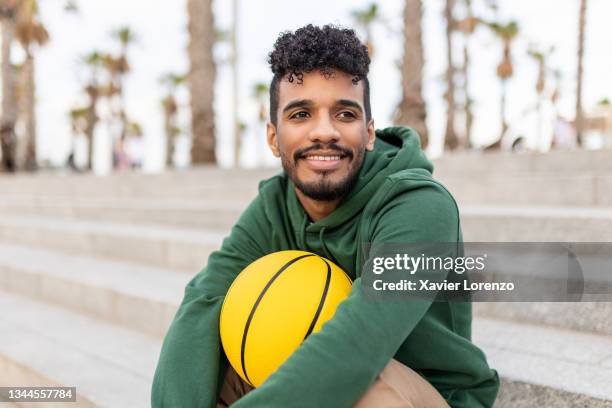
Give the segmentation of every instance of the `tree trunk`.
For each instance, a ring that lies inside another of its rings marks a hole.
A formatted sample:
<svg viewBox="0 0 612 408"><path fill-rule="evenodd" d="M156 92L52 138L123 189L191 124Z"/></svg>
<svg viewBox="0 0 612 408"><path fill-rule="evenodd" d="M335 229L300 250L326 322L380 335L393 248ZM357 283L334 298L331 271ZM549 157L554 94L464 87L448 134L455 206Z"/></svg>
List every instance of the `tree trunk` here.
<svg viewBox="0 0 612 408"><path fill-rule="evenodd" d="M576 130L578 145L583 146L583 119L582 98L583 76L583 68L584 50L585 34L586 16L587 0L580 0L579 25L578 53L577 57L578 61L577 72L577 80L576 97L575 118Z"/></svg>
<svg viewBox="0 0 612 408"><path fill-rule="evenodd" d="M97 83L94 82L86 88L90 101L87 111L86 121L87 125L85 131L88 145L87 164L89 170L93 170L93 155L94 133L96 125L99 119L97 112L97 106L99 95L99 91Z"/></svg>
<svg viewBox="0 0 612 408"><path fill-rule="evenodd" d="M213 47L215 40L215 31L211 0L188 0L188 12L189 18L188 29L190 37L188 51L190 62L190 70L188 78L188 83L190 91L190 98L192 129L192 137L191 160L193 164L216 163L215 152L215 132L213 102L214 96L215 66L213 56Z"/></svg>
<svg viewBox="0 0 612 408"><path fill-rule="evenodd" d="M174 166L173 157L175 152L176 120L177 103L173 95L169 94L163 101L164 109L164 128L166 136L166 165L169 169Z"/></svg>
<svg viewBox="0 0 612 408"><path fill-rule="evenodd" d="M469 90L469 83L470 57L469 42L473 31L470 31L468 34L464 35L463 54L463 65L462 69L463 79L464 106L465 124L465 132L463 144L466 149L471 149L472 145L471 136L474 118L472 108L472 99ZM471 0L465 0L465 5L467 17L469 20L474 19Z"/></svg>
<svg viewBox="0 0 612 408"><path fill-rule="evenodd" d="M5 171L12 172L16 170L16 142L15 126L17 115L17 107L15 93L15 81L16 77L14 68L11 63L10 58L10 51L14 36L15 25L13 20L9 18L4 18L1 23L2 39L2 69L2 117L0 123L0 144L2 152L2 165Z"/></svg>
<svg viewBox="0 0 612 408"><path fill-rule="evenodd" d="M466 44L465 42L463 52L464 58L462 71L463 73L464 102L465 125L464 147L469 150L472 146L471 138L471 134L473 123L474 118L472 110L472 99L469 92L469 72L470 56L466 38Z"/></svg>
<svg viewBox="0 0 612 408"><path fill-rule="evenodd" d="M239 9L238 0L232 0L232 11L233 15L231 39L232 55L231 59L232 71L232 89L234 137L234 167L240 167L241 137L241 130L239 114L240 105L239 94L239 68L238 39Z"/></svg>
<svg viewBox="0 0 612 408"><path fill-rule="evenodd" d="M447 103L447 117L444 146L453 151L458 145L458 141L455 129L455 86L454 82L455 74L455 70L453 62L452 36L455 23L453 15L454 4L454 0L446 0L444 14L446 21L447 64L446 76L447 86L447 90L445 95Z"/></svg>
<svg viewBox="0 0 612 408"><path fill-rule="evenodd" d="M165 120L166 142L166 166L171 169L174 165L174 161L173 161L175 150L174 129L172 123L172 119L169 115L165 115Z"/></svg>
<svg viewBox="0 0 612 408"><path fill-rule="evenodd" d="M498 141L501 143L507 131L508 127L506 116L506 80L502 78L501 83L501 96L500 105L501 127L501 131L500 136Z"/></svg>
<svg viewBox="0 0 612 408"><path fill-rule="evenodd" d="M424 64L422 37L422 0L405 0L404 13L404 48L401 68L402 84L402 98L399 104L395 120L396 124L411 126L419 134L422 148L426 148L428 144L428 131L426 123L426 108L422 93L423 68Z"/></svg>
<svg viewBox="0 0 612 408"><path fill-rule="evenodd" d="M23 85L23 99L25 130L25 141L26 145L25 152L24 169L28 171L33 171L37 169L36 150L36 127L35 104L35 81L34 70L35 68L33 56L28 53L22 69L24 70L23 75L24 80Z"/></svg>

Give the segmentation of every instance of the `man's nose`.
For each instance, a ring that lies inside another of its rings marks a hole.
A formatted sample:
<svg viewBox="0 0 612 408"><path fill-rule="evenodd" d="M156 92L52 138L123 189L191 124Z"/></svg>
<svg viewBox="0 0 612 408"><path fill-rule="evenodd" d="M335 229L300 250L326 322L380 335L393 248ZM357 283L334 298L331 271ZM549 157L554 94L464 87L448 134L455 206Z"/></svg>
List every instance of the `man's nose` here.
<svg viewBox="0 0 612 408"><path fill-rule="evenodd" d="M340 133L334 126L328 115L320 115L319 119L317 120L315 125L309 133L309 140L312 142L324 143L324 144L337 142L340 137Z"/></svg>

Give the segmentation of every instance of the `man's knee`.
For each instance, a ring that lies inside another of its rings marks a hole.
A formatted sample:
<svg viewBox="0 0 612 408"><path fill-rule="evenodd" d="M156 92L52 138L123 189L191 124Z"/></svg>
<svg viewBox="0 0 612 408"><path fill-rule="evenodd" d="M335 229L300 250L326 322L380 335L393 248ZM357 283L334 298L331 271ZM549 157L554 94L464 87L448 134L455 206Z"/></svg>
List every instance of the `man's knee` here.
<svg viewBox="0 0 612 408"><path fill-rule="evenodd" d="M448 408L449 406L437 390L416 372L393 358L380 374L372 385L353 408Z"/></svg>

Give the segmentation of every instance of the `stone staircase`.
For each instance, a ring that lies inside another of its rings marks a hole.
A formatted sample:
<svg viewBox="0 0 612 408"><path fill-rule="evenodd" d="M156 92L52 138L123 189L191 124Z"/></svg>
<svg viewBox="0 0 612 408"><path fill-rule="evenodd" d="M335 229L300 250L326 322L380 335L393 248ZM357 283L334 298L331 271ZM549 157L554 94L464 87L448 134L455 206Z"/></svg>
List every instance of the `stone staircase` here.
<svg viewBox="0 0 612 408"><path fill-rule="evenodd" d="M157 175L125 174L99 178L89 175L19 175L15 177L0 176L0 299L0 339L0 386L53 385L77 386L78 406L132 407L149 406L150 386L162 338L181 300L185 284L205 265L208 254L219 246L221 239L257 191L257 181L274 174L275 170L224 170L205 168ZM470 154L448 157L436 163L436 175L459 200L465 241L612 241L612 152L575 152L543 155ZM612 304L608 303L485 303L475 304L474 341L485 350L489 360L504 379L497 407L612 407Z"/></svg>

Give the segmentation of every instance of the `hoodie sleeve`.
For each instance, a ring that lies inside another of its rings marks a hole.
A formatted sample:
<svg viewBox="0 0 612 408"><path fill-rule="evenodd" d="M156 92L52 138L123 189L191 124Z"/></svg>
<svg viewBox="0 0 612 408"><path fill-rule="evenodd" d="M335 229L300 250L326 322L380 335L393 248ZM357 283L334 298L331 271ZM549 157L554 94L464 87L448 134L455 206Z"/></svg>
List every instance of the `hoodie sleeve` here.
<svg viewBox="0 0 612 408"><path fill-rule="evenodd" d="M227 366L221 346L219 334L219 320L222 303L229 287L240 271L253 261L264 255L264 252L253 237L259 230L262 235L265 229L261 224L263 207L258 197L242 215L228 237L224 239L221 248L210 255L207 266L190 281L185 290L184 298L164 339L152 386L151 401L152 407L190 407L215 408L220 379L224 376Z"/></svg>
<svg viewBox="0 0 612 408"><path fill-rule="evenodd" d="M323 326L321 331L307 338L298 350L261 386L245 396L231 407L235 408L272 408L291 407L350 408L358 401L426 313L431 305L430 301L374 301L366 299L362 287L362 279L358 277L348 298L340 304L333 318ZM373 243L456 242L460 239L458 212L453 199L444 188L433 182L428 182L418 189L406 189L402 180L396 180L391 184L374 213L363 215L372 218L372 230L366 239Z"/></svg>

